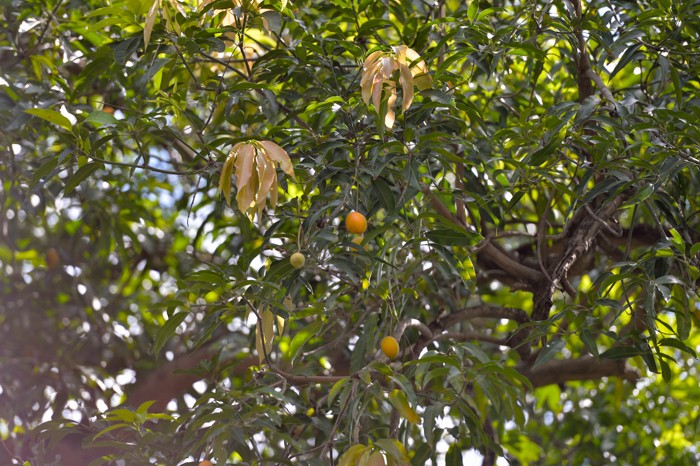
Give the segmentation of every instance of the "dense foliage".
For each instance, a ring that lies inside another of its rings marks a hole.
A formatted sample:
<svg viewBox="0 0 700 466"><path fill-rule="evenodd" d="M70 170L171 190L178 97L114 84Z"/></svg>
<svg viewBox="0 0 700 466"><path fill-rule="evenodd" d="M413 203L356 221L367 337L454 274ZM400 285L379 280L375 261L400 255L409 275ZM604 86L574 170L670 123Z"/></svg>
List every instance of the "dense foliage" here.
<svg viewBox="0 0 700 466"><path fill-rule="evenodd" d="M196 464L207 457L217 464L461 464L479 456L485 464L694 464L700 461L697 367L700 228L700 2L678 0L427 1L417 0L112 0L5 0L0 3L0 427L2 464ZM365 215L369 228L362 235L348 232L344 220L352 210ZM379 344L389 334L399 341L399 355L390 361Z"/></svg>

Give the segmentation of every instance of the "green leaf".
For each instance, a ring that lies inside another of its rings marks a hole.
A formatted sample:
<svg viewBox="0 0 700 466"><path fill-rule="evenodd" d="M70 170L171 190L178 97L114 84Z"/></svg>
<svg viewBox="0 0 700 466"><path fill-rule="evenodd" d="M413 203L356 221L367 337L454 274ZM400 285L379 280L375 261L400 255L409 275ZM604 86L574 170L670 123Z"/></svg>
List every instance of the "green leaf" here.
<svg viewBox="0 0 700 466"><path fill-rule="evenodd" d="M600 103L600 99L597 95L593 95L588 97L581 103L578 111L574 120L574 125L579 125L587 121L589 117L597 107Z"/></svg>
<svg viewBox="0 0 700 466"><path fill-rule="evenodd" d="M600 357L604 359L625 359L640 355L643 353L640 349L630 346L620 346L611 348L600 354Z"/></svg>
<svg viewBox="0 0 700 466"><path fill-rule="evenodd" d="M95 435L92 439L93 442L102 436L103 436L115 430L127 428L133 429L133 426L131 424L123 423L116 423L118 424L113 424L103 429Z"/></svg>
<svg viewBox="0 0 700 466"><path fill-rule="evenodd" d="M536 167L545 163L550 157L560 146L563 140L562 135L556 134L549 142L539 149L525 157L524 162L525 163L532 167Z"/></svg>
<svg viewBox="0 0 700 466"><path fill-rule="evenodd" d="M87 116L84 121L92 124L96 127L100 127L104 126L115 125L119 122L114 116L108 113L101 111L94 111Z"/></svg>
<svg viewBox="0 0 700 466"><path fill-rule="evenodd" d="M66 195L73 191L79 184L85 180L92 174L96 171L105 167L102 162L89 162L80 167L73 175L69 178L64 187L64 195Z"/></svg>
<svg viewBox="0 0 700 466"><path fill-rule="evenodd" d="M654 185L648 182L643 188L638 191L631 197L623 203L622 208L636 205L646 200L650 196L654 193L655 189Z"/></svg>
<svg viewBox="0 0 700 466"><path fill-rule="evenodd" d="M446 246L470 246L477 243L480 239L480 235L470 233L465 230L449 229L436 229L426 233L427 238L436 243Z"/></svg>
<svg viewBox="0 0 700 466"><path fill-rule="evenodd" d="M628 48L622 56L614 69L610 74L608 79L612 80L618 72L619 72L633 60L644 59L644 54L638 51L642 46L642 44L638 43Z"/></svg>
<svg viewBox="0 0 700 466"><path fill-rule="evenodd" d="M470 22L474 22L478 12L479 2L478 0L472 0L470 4L469 5L467 12L467 17Z"/></svg>
<svg viewBox="0 0 700 466"><path fill-rule="evenodd" d="M294 336L289 346L288 354L292 364L293 364L300 352L310 339L316 336L322 328L323 323L320 319L314 322L298 331Z"/></svg>
<svg viewBox="0 0 700 466"><path fill-rule="evenodd" d="M158 354L168 340L174 336L176 330L189 314L190 313L182 311L176 313L168 318L166 322L156 333L154 341L153 352L154 354Z"/></svg>
<svg viewBox="0 0 700 466"><path fill-rule="evenodd" d="M46 177L57 167L59 162L58 157L52 157L44 163L33 173L31 182L30 183L30 187L33 187L37 185L41 179Z"/></svg>
<svg viewBox="0 0 700 466"><path fill-rule="evenodd" d="M453 444L448 450L445 456L445 466L463 466L463 462L462 453L461 449L458 444Z"/></svg>
<svg viewBox="0 0 700 466"><path fill-rule="evenodd" d="M697 353L691 348L681 341L677 339L673 338L664 338L658 342L658 346L666 346L675 348L688 354L692 356L693 358L697 358Z"/></svg>
<svg viewBox="0 0 700 466"><path fill-rule="evenodd" d="M332 406L333 402L342 389L351 379L348 377L344 377L338 381L334 384L329 392L327 402L327 406Z"/></svg>
<svg viewBox="0 0 700 466"><path fill-rule="evenodd" d="M581 333L580 337L583 342L590 353L595 356L599 355L597 344L595 338L592 334L589 329L584 329Z"/></svg>
<svg viewBox="0 0 700 466"><path fill-rule="evenodd" d="M564 348L566 344L564 340L559 339L555 339L547 343L542 350L535 361L532 367L533 369L547 362L552 359Z"/></svg>
<svg viewBox="0 0 700 466"><path fill-rule="evenodd" d="M73 126L70 120L59 112L53 110L40 108L34 108L25 110L26 113L36 116L52 123L69 131L71 131Z"/></svg>
<svg viewBox="0 0 700 466"><path fill-rule="evenodd" d="M668 364L665 360L661 359L660 358L659 363L661 367L661 372L664 382L668 383L671 381L672 377L672 373L670 368Z"/></svg>

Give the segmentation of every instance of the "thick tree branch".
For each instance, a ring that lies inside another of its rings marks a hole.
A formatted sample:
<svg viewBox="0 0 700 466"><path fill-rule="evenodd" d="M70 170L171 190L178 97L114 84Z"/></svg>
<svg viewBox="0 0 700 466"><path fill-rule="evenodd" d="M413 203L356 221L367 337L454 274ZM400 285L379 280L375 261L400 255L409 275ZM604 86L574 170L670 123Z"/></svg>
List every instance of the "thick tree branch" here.
<svg viewBox="0 0 700 466"><path fill-rule="evenodd" d="M581 221L577 228L572 231L567 246L559 257L550 273L551 280L545 278L540 280L535 291L532 320L544 320L548 318L554 292L578 258L585 254L591 247L595 238L609 219L616 213L624 201L629 197L630 193L626 192L619 195L606 204L593 216L588 216Z"/></svg>
<svg viewBox="0 0 700 466"><path fill-rule="evenodd" d="M576 359L569 359L552 361L534 369L521 370L520 372L530 380L534 388L555 384L559 384L571 381L596 380L601 378L614 376L630 381L635 381L641 376L635 369L627 365L626 360L619 360L599 359L592 356L586 356Z"/></svg>
<svg viewBox="0 0 700 466"><path fill-rule="evenodd" d="M410 350L410 352L414 358L418 356L424 348L434 341L447 338L444 332L454 325L463 321L480 318L508 319L520 323L524 323L529 321L529 317L525 311L521 309L499 307L484 305L480 305L463 309L443 316L439 316L427 326L433 336L429 336L428 332L422 331L422 337L413 346ZM500 344L503 341L492 337L481 336L474 334L474 339L489 341ZM456 334L458 339L473 339L471 338L466 338L470 333Z"/></svg>
<svg viewBox="0 0 700 466"><path fill-rule="evenodd" d="M149 409L154 412L164 411L169 401L178 397L187 392L196 381L203 377L181 373L196 368L200 361L211 358L219 351L211 346L204 346L190 353L178 356L173 360L165 363L157 369L138 378L135 384L127 393L126 405L135 408L146 401L155 400L155 402ZM251 357L237 364L231 371L237 373L243 373L258 359Z"/></svg>
<svg viewBox="0 0 700 466"><path fill-rule="evenodd" d="M446 329L462 321L480 318L485 318L506 319L515 321L522 324L530 320L526 312L521 309L482 305L463 309L449 314L445 316L441 316L434 322L430 325L431 329Z"/></svg>

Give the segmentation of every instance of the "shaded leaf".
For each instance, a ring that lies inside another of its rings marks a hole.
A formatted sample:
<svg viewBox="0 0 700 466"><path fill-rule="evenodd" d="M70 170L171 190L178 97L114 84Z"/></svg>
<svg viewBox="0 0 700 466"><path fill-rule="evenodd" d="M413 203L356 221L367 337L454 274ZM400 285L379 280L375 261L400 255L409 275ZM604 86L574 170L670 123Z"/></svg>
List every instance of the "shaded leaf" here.
<svg viewBox="0 0 700 466"><path fill-rule="evenodd" d="M533 369L549 361L555 357L565 346L565 341L560 339L556 339L547 343L542 350L535 361L532 367Z"/></svg>

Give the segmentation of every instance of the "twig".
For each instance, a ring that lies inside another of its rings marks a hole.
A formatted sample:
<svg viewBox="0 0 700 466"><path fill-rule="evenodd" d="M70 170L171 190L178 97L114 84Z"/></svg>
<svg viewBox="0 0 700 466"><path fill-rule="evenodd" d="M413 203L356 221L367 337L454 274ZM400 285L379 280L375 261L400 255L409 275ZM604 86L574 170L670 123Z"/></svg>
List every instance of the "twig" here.
<svg viewBox="0 0 700 466"><path fill-rule="evenodd" d="M591 217L602 225L607 232L616 237L622 237L623 233L622 229L620 228L617 230L613 229L606 221L602 219L590 208L589 204L585 204L585 208L588 213Z"/></svg>
<svg viewBox="0 0 700 466"><path fill-rule="evenodd" d="M590 67L584 71L584 76L594 81L597 87L600 91L604 98L610 102L611 104L616 105L614 97L609 89L604 83L602 78Z"/></svg>
<svg viewBox="0 0 700 466"><path fill-rule="evenodd" d="M420 321L416 319L412 318L408 318L401 321L397 326L394 332L393 336L398 340L400 339L407 327L414 327L418 328L422 335L426 338L433 338L433 333L427 325Z"/></svg>
<svg viewBox="0 0 700 466"><path fill-rule="evenodd" d="M149 165L141 164L143 165L112 161L96 157L93 155L86 154L86 156L96 161L110 165L134 168L166 174L183 176L186 175L190 175L202 172L205 169L198 169L190 171L177 171L158 168Z"/></svg>
<svg viewBox="0 0 700 466"><path fill-rule="evenodd" d="M339 376L304 375L298 375L290 374L280 369L270 365L269 372L279 375L285 378L289 384L296 385L323 384L333 384L347 377Z"/></svg>
<svg viewBox="0 0 700 466"><path fill-rule="evenodd" d="M534 388L578 380L594 380L606 377L613 376L632 381L637 380L640 375L634 368L628 366L625 360L618 360L600 359L589 355L576 359L555 360L533 369L519 371L530 380Z"/></svg>

